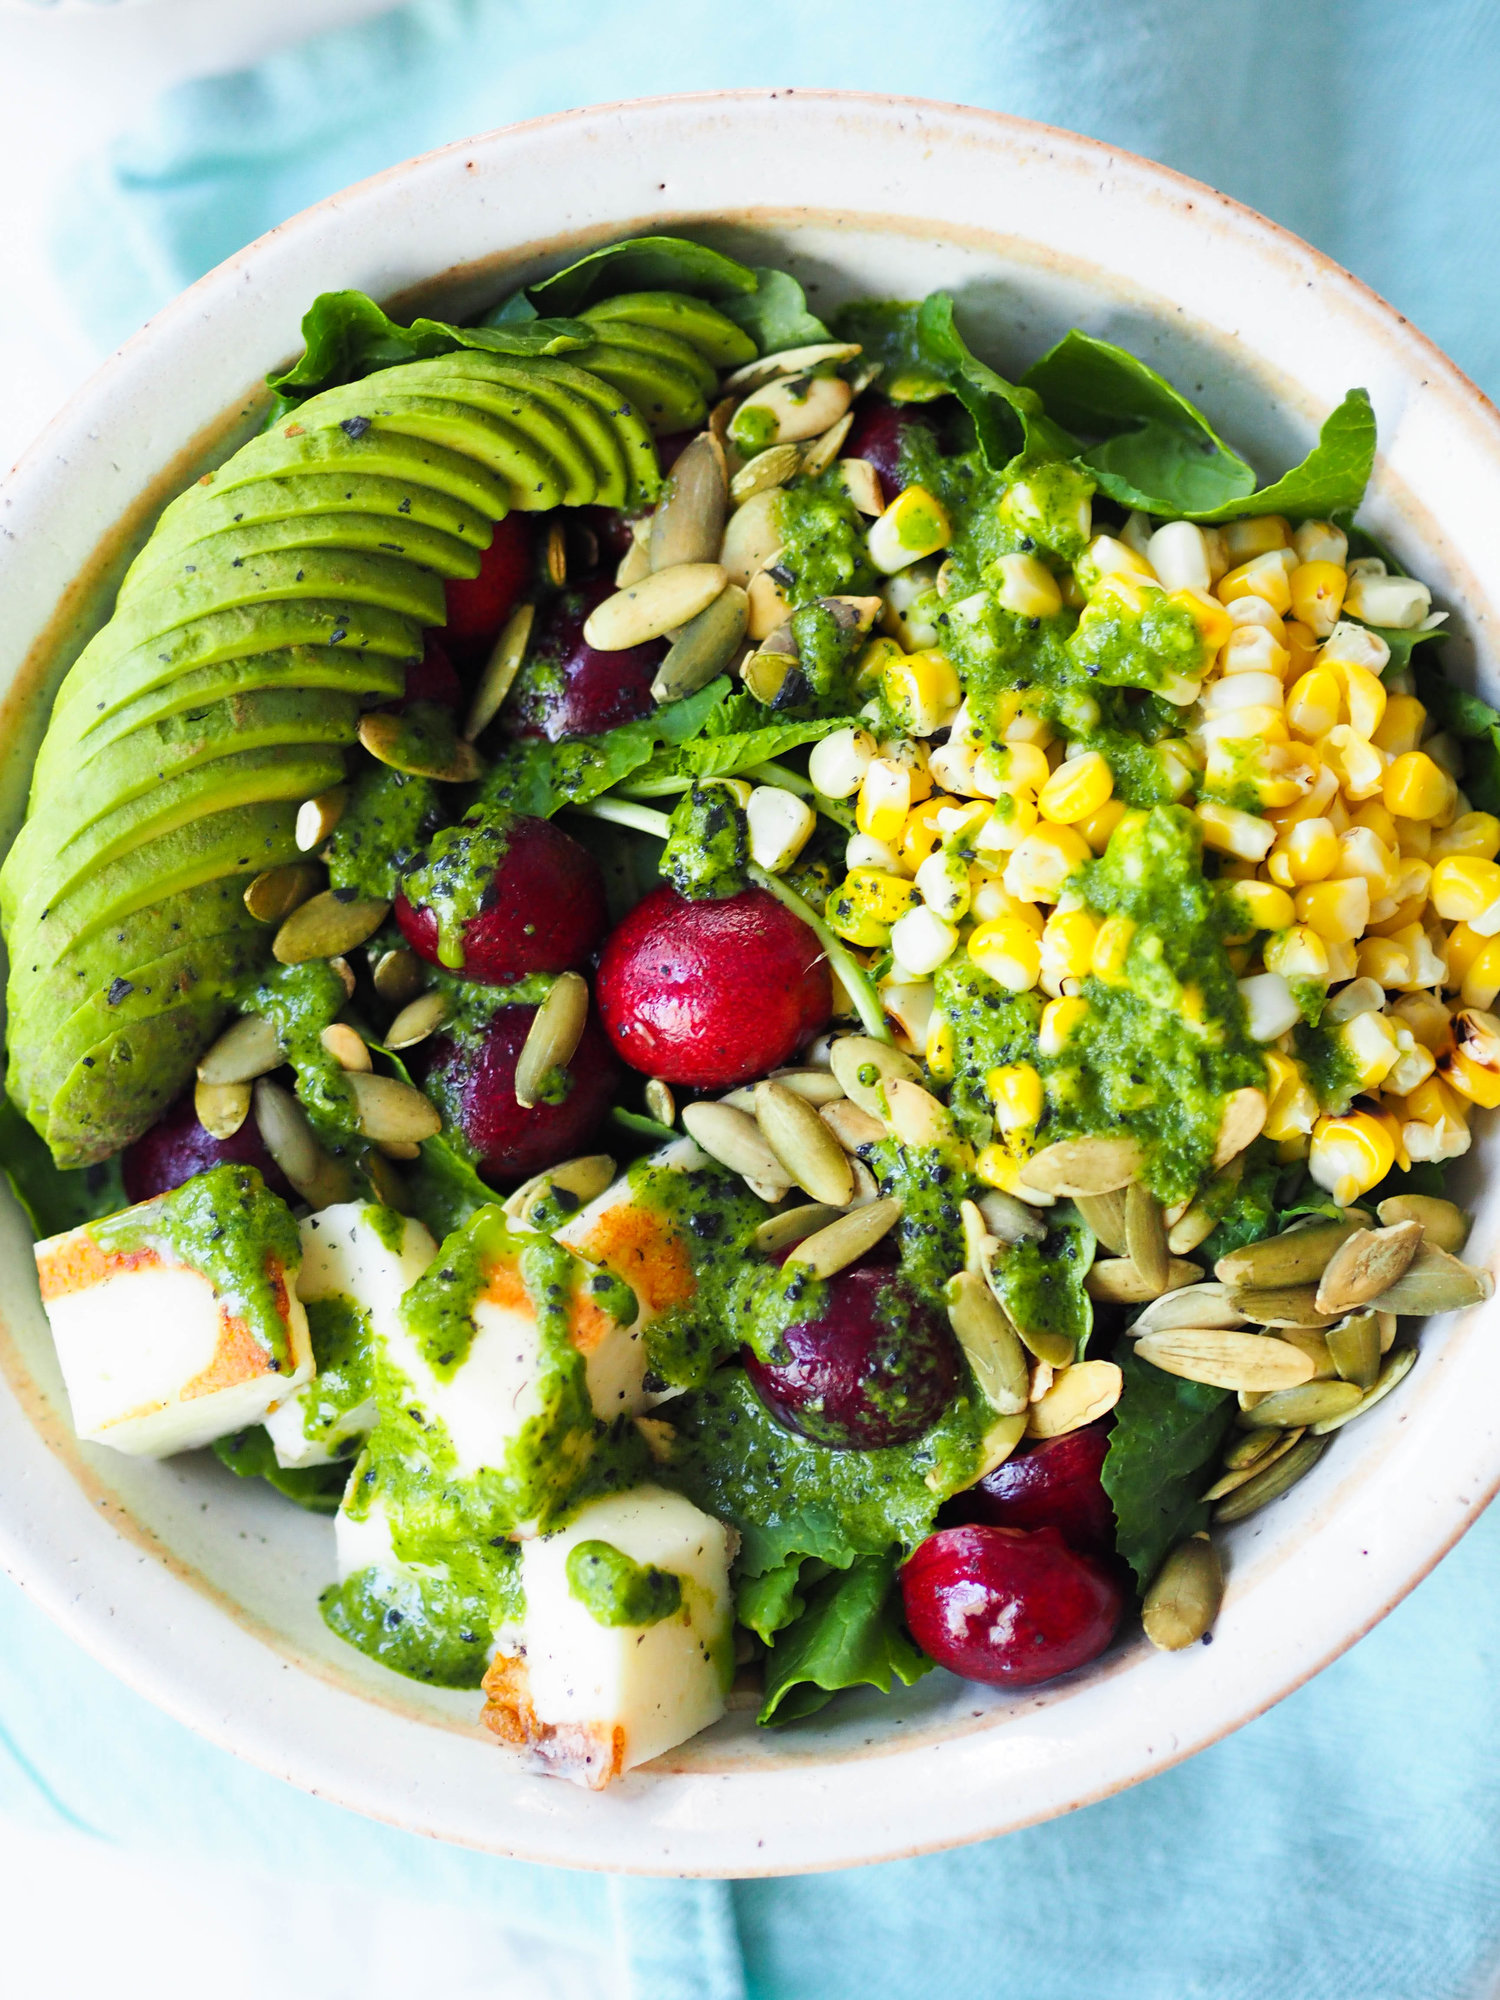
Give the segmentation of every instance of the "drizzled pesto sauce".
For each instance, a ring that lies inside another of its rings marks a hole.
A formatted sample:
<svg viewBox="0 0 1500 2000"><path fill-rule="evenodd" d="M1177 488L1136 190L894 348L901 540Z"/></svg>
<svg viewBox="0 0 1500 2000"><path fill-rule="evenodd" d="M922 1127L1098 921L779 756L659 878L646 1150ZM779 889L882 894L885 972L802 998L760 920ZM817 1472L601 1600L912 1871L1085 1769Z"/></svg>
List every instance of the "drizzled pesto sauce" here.
<svg viewBox="0 0 1500 2000"><path fill-rule="evenodd" d="M495 876L509 850L514 820L503 808L482 806L471 809L457 825L438 829L423 852L406 872L401 888L414 908L426 908L437 923L439 957L443 966L456 971L463 966L462 934L467 923L492 905L496 893Z"/></svg>
<svg viewBox="0 0 1500 2000"><path fill-rule="evenodd" d="M361 897L390 902L395 897L401 873L446 818L440 790L433 782L380 765L361 772L351 785L348 802L327 846L329 884L333 889L351 889Z"/></svg>
<svg viewBox="0 0 1500 2000"><path fill-rule="evenodd" d="M301 1398L304 1435L311 1441L329 1446L338 1456L353 1455L361 1441L358 1429L350 1429L350 1419L367 1406L374 1394L373 1339L368 1313L341 1296L309 1300L305 1306L317 1372Z"/></svg>
<svg viewBox="0 0 1500 2000"><path fill-rule="evenodd" d="M274 1027L283 1052L295 1071L297 1094L320 1140L332 1153L343 1154L356 1138L359 1125L348 1075L324 1045L321 1033L339 1017L348 1003L344 984L331 961L319 959L293 966L276 966L241 996L241 1011L263 1015Z"/></svg>
<svg viewBox="0 0 1500 2000"><path fill-rule="evenodd" d="M596 1622L607 1627L647 1628L677 1613L683 1602L683 1581L677 1574L649 1565L641 1565L611 1543L595 1539L578 1543L568 1554L565 1569L570 1595L582 1604Z"/></svg>
<svg viewBox="0 0 1500 2000"><path fill-rule="evenodd" d="M671 828L659 870L682 897L692 900L718 900L734 896L747 887L750 855L748 822L731 791L724 784L695 782L679 801L671 816Z"/></svg>

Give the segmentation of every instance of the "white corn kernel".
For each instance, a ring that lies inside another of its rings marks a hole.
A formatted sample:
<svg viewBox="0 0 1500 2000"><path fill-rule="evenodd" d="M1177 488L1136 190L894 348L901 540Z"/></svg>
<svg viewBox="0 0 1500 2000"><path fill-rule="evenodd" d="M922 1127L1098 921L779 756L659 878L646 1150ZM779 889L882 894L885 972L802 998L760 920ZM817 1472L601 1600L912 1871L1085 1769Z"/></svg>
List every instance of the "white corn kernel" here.
<svg viewBox="0 0 1500 2000"><path fill-rule="evenodd" d="M1321 1019L1331 1024L1345 1023L1366 1012L1380 1012L1384 1005L1385 993L1377 980L1366 977L1353 980L1329 999Z"/></svg>
<svg viewBox="0 0 1500 2000"><path fill-rule="evenodd" d="M1061 595L1056 578L1036 556L1024 553L1012 553L1000 557L993 566L996 577L996 596L1002 608L1025 618L1054 617L1061 609Z"/></svg>
<svg viewBox="0 0 1500 2000"><path fill-rule="evenodd" d="M1327 562L1342 566L1346 565L1348 545L1346 533L1328 521L1309 520L1302 523L1296 530L1293 537L1293 545L1300 563Z"/></svg>
<svg viewBox="0 0 1500 2000"><path fill-rule="evenodd" d="M1285 978L1278 972L1265 972L1237 982L1246 1013L1247 1029L1253 1040L1262 1043L1272 1043L1297 1024L1301 1017L1301 1011Z"/></svg>
<svg viewBox="0 0 1500 2000"><path fill-rule="evenodd" d="M777 874L790 867L800 854L816 827L816 813L807 802L784 788L763 785L753 788L746 809L751 859L768 873Z"/></svg>
<svg viewBox="0 0 1500 2000"><path fill-rule="evenodd" d="M1253 706L1263 706L1277 709L1284 705L1284 688L1280 675L1267 671L1246 671L1237 669L1231 677L1219 679L1208 686L1202 696L1204 711L1209 714L1234 712Z"/></svg>
<svg viewBox="0 0 1500 2000"><path fill-rule="evenodd" d="M866 730L856 728L845 728L833 732L814 745L809 756L809 776L816 790L829 799L845 799L855 794L876 754L875 741Z"/></svg>
<svg viewBox="0 0 1500 2000"><path fill-rule="evenodd" d="M1208 545L1202 530L1190 522L1172 522L1159 529L1150 537L1143 552L1166 590L1188 588L1209 591L1213 578Z"/></svg>
<svg viewBox="0 0 1500 2000"><path fill-rule="evenodd" d="M1344 606L1356 617L1372 625L1395 629L1411 629L1419 626L1431 611L1431 592L1427 586L1411 578L1351 573Z"/></svg>
<svg viewBox="0 0 1500 2000"><path fill-rule="evenodd" d="M891 931L891 948L900 972L918 979L924 979L950 958L959 940L957 929L924 905L912 910L895 923Z"/></svg>
<svg viewBox="0 0 1500 2000"><path fill-rule="evenodd" d="M1363 666L1376 675L1380 674L1390 659L1390 647L1378 634L1361 625L1342 619L1324 643L1319 656L1321 663L1331 665L1338 662Z"/></svg>
<svg viewBox="0 0 1500 2000"><path fill-rule="evenodd" d="M857 832L847 841L844 856L846 869L867 868L890 874L902 875L907 872L894 845Z"/></svg>
<svg viewBox="0 0 1500 2000"><path fill-rule="evenodd" d="M1203 801L1196 810L1206 845L1220 852L1227 853L1239 859L1257 862L1264 860L1276 839L1276 828L1270 821L1214 801Z"/></svg>

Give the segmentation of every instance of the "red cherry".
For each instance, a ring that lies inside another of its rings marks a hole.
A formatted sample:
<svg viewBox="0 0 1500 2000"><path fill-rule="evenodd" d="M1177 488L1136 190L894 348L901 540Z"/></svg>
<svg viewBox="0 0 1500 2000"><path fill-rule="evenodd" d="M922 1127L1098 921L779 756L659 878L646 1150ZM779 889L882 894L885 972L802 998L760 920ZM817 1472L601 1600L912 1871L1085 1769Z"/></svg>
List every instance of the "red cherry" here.
<svg viewBox="0 0 1500 2000"><path fill-rule="evenodd" d="M403 711L410 703L421 701L439 704L456 710L464 704L464 691L462 683L446 651L434 633L428 631L425 636L424 658L407 666L403 698L393 707Z"/></svg>
<svg viewBox="0 0 1500 2000"><path fill-rule="evenodd" d="M508 828L508 842L480 911L466 922L461 933L461 964L449 968L485 984L510 984L534 972L556 973L585 966L605 929L607 914L602 874L595 857L550 821L518 815ZM411 947L433 964L441 964L438 917L429 906L414 907L404 892L398 892L394 914ZM446 846L462 837L468 823L441 836Z"/></svg>
<svg viewBox="0 0 1500 2000"><path fill-rule="evenodd" d="M620 1067L592 1012L567 1070L572 1085L562 1101L522 1108L515 1099L516 1064L537 1009L514 1005L498 1009L478 1041L445 1036L434 1042L425 1080L426 1091L443 1113L446 1126L459 1131L476 1156L479 1172L492 1181L520 1180L585 1150L607 1114L621 1078Z"/></svg>
<svg viewBox="0 0 1500 2000"><path fill-rule="evenodd" d="M124 1151L120 1159L126 1198L132 1205L171 1190L220 1163L252 1166L260 1172L268 1188L289 1202L298 1199L262 1142L252 1114L229 1140L215 1139L198 1121L192 1092L187 1093L170 1106L159 1121Z"/></svg>
<svg viewBox="0 0 1500 2000"><path fill-rule="evenodd" d="M582 735L595 735L655 712L650 686L667 649L664 641L655 641L618 651L601 651L587 645L582 633L589 614L615 591L611 577L602 576L578 589L561 593L539 617L528 662L508 702L504 715L511 732L522 737L544 737L553 742Z"/></svg>
<svg viewBox="0 0 1500 2000"><path fill-rule="evenodd" d="M591 506L579 510L579 518L597 538L600 564L612 570L629 551L633 542L632 517L623 510L601 506Z"/></svg>
<svg viewBox="0 0 1500 2000"><path fill-rule="evenodd" d="M717 901L689 901L665 884L637 904L606 942L598 974L599 1007L604 1026L619 1053L637 1070L676 1083L707 1089L731 1086L774 1069L829 1022L832 1004L831 980L822 949L811 930L767 892L757 887Z"/></svg>
<svg viewBox="0 0 1500 2000"><path fill-rule="evenodd" d="M1115 1516L1100 1477L1109 1444L1108 1430L1097 1424L1039 1442L1025 1452L1011 1457L953 1502L962 1519L1024 1530L1055 1526L1074 1550L1109 1561L1115 1552Z"/></svg>
<svg viewBox="0 0 1500 2000"><path fill-rule="evenodd" d="M751 1383L776 1419L788 1429L835 1448L868 1450L910 1442L928 1430L957 1392L958 1356L946 1321L918 1300L890 1267L856 1266L842 1271L830 1282L827 1308L820 1318L796 1322L784 1330L779 1344L785 1357L765 1363L747 1349L742 1356Z"/></svg>
<svg viewBox="0 0 1500 2000"><path fill-rule="evenodd" d="M865 398L859 407L840 455L867 460L879 474L888 501L904 489L907 482L901 463L901 446L905 435L915 427L931 430L931 425L913 410L878 399Z"/></svg>
<svg viewBox="0 0 1500 2000"><path fill-rule="evenodd" d="M1125 1590L1106 1564L1070 1548L1057 1528L1047 1527L1030 1532L1005 1527L970 1525L939 1530L920 1545L900 1573L907 1622L919 1646L941 1665L966 1678L1004 1686L1030 1686L1072 1671L1098 1656L1110 1644L1125 1609Z"/></svg>
<svg viewBox="0 0 1500 2000"><path fill-rule="evenodd" d="M496 637L526 588L532 577L532 530L525 516L514 512L496 524L490 546L482 555L478 574L472 579L449 579L445 585L446 618L445 629L450 638L462 641L490 640Z"/></svg>

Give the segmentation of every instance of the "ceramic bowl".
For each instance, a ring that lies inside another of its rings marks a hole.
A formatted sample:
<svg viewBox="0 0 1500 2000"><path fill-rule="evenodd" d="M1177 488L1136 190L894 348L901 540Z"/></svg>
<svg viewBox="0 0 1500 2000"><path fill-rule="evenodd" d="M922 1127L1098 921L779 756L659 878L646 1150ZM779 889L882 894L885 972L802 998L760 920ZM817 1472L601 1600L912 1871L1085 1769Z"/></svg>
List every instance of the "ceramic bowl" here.
<svg viewBox="0 0 1500 2000"><path fill-rule="evenodd" d="M1365 517L1453 612L1456 670L1500 695L1500 419L1449 362L1371 292L1302 243L1208 189L1084 139L995 115L891 98L761 91L588 109L503 131L417 159L319 205L246 249L180 297L103 367L16 470L0 504L0 834L16 826L52 688L106 609L113 581L162 502L256 426L261 375L299 347L298 319L317 292L347 286L456 315L588 247L645 230L684 227L752 261L789 265L820 310L851 297L954 290L970 338L1011 374L1074 323L1124 342L1176 380L1268 471L1300 459L1324 414L1356 383L1372 392L1383 448ZM1283 1501L1228 1534L1229 1592L1212 1647L1164 1657L1131 1636L1088 1672L1012 1697L934 1673L904 1697L849 1696L817 1721L769 1734L743 1712L600 1796L527 1773L477 1727L477 1698L425 1689L384 1673L324 1631L316 1598L333 1574L333 1530L203 1457L140 1463L73 1441L18 1209L5 1197L0 1230L0 1558L45 1611L136 1689L215 1741L308 1790L416 1831L540 1861L647 1871L748 1875L865 1862L972 1840L1078 1807L1182 1759L1265 1709L1357 1639L1441 1557L1500 1483L1500 1341L1485 1309L1426 1327L1418 1369ZM1473 1254L1487 1261L1497 1229L1481 1141L1460 1182L1478 1212Z"/></svg>

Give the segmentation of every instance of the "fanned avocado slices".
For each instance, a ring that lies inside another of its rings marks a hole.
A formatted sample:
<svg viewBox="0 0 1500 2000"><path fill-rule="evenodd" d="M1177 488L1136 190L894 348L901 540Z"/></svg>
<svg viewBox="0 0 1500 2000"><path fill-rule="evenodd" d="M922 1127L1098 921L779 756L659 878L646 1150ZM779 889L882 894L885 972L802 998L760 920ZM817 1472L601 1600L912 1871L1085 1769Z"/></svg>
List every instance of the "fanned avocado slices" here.
<svg viewBox="0 0 1500 2000"><path fill-rule="evenodd" d="M202 575L229 566L236 571L274 554L360 554L377 560L392 556L441 578L477 575L483 546L477 539L472 545L431 526L341 509L303 513L226 528L193 543L167 551L153 567L134 576L128 591L122 588L118 608L122 610L174 583L192 587Z"/></svg>
<svg viewBox="0 0 1500 2000"><path fill-rule="evenodd" d="M757 345L739 325L705 301L685 293L660 291L616 294L587 308L582 318L594 326L618 320L675 336L720 370L739 367L757 358Z"/></svg>
<svg viewBox="0 0 1500 2000"><path fill-rule="evenodd" d="M60 1167L86 1166L104 1160L146 1129L192 1083L198 1058L227 1016L228 1002L218 999L201 1001L121 1028L81 1056L51 1101L43 1133Z"/></svg>

